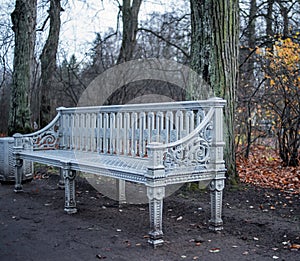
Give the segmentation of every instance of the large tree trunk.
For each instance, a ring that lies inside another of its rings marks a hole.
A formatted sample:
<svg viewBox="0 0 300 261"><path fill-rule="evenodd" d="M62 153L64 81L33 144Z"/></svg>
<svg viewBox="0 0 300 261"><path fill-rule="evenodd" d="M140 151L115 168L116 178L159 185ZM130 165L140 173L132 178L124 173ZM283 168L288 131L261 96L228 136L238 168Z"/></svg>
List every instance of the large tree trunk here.
<svg viewBox="0 0 300 261"><path fill-rule="evenodd" d="M225 153L226 164L230 183L234 183L239 179L236 170L234 141L234 119L235 97L235 91L238 84L238 36L239 30L238 11L238 0L203 0L200 5L198 0L191 0L192 20L192 59L192 68L206 80L211 87L215 95L223 98L228 102L224 113L226 146ZM201 90L195 90L194 93L201 92ZM197 63L197 59L201 61Z"/></svg>
<svg viewBox="0 0 300 261"><path fill-rule="evenodd" d="M117 63L119 64L120 63L125 62L131 60L133 56L133 52L136 44L136 37L138 26L138 15L142 1L143 0L133 0L131 5L131 0L123 0L122 11L123 32L122 37L122 43Z"/></svg>
<svg viewBox="0 0 300 261"><path fill-rule="evenodd" d="M49 15L50 21L50 27L48 37L44 46L42 53L40 57L41 63L41 85L40 89L41 97L40 122L41 128L47 125L53 117L52 113L51 98L51 91L53 88L53 82L54 76L56 69L56 58L59 40L59 36L61 23L60 16L61 8L61 4L60 0L51 0L50 3Z"/></svg>
<svg viewBox="0 0 300 261"><path fill-rule="evenodd" d="M122 34L122 42L117 61L117 64L123 63L132 60L136 43L136 38L138 27L138 16L142 0L123 0L123 4L121 8L122 14L123 29ZM107 100L106 104L123 104L127 101L129 101L134 98L128 91L128 86L124 86L124 87L118 90Z"/></svg>
<svg viewBox="0 0 300 261"><path fill-rule="evenodd" d="M34 65L34 52L36 33L36 14L37 4L36 0L16 0L15 9L11 15L13 29L15 36L15 44L13 66L13 76L11 92L11 102L9 120L9 129L8 127L9 134L13 134L15 132L19 132L23 133L29 131L31 128L30 94L33 85Z"/></svg>

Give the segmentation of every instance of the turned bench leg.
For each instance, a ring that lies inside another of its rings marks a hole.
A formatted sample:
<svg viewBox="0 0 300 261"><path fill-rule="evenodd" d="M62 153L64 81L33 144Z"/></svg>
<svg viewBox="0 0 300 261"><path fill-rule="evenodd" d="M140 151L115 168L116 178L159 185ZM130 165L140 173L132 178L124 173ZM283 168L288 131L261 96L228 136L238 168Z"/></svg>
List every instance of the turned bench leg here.
<svg viewBox="0 0 300 261"><path fill-rule="evenodd" d="M224 179L222 178L220 179L213 179L210 184L211 207L211 218L209 221L209 229L214 231L218 231L223 229L222 210L222 200L224 185Z"/></svg>
<svg viewBox="0 0 300 261"><path fill-rule="evenodd" d="M16 159L15 168L15 183L14 192L18 193L19 192L23 192L22 182L23 168L23 160L21 159Z"/></svg>
<svg viewBox="0 0 300 261"><path fill-rule="evenodd" d="M76 206L75 193L75 185L76 171L67 169L62 169L65 182L65 206L64 211L69 214L73 214L77 212Z"/></svg>
<svg viewBox="0 0 300 261"><path fill-rule="evenodd" d="M164 242L163 238L162 225L163 203L163 199L165 195L165 187L147 187L147 194L149 201L150 228L149 237L149 238L148 242L153 245L154 249L155 248L160 245Z"/></svg>

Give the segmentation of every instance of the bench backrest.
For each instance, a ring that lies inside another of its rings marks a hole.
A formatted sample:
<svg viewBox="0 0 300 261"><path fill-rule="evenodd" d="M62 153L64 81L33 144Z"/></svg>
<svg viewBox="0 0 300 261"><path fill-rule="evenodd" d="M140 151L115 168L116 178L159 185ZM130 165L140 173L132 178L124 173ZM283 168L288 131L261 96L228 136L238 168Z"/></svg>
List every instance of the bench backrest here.
<svg viewBox="0 0 300 261"><path fill-rule="evenodd" d="M60 135L59 141L61 149L84 151L89 151L101 153L143 157L147 156L146 146L151 142L170 143L182 138L192 132L204 119L208 110L217 105L211 100L206 101L196 101L161 103L156 103L137 105L102 106L96 107L62 108L57 109L60 115L59 131Z"/></svg>

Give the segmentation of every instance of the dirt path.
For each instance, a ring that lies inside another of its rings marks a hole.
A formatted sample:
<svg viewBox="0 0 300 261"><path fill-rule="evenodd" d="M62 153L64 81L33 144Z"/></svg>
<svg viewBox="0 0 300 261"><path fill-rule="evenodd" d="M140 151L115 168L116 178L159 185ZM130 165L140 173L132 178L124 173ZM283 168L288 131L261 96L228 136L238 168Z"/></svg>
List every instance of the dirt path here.
<svg viewBox="0 0 300 261"><path fill-rule="evenodd" d="M204 261L233 260L280 260L293 261L300 260L300 250L296 250L300 243L300 202L299 195L293 195L275 190L254 188L250 186L238 191L225 191L224 200L224 231L216 234L209 231L206 223L209 218L209 194L205 192L189 192L182 190L166 199L164 207L164 228L166 244L154 251L147 243L148 222L149 222L147 205L128 205L121 209L117 207L114 201L103 196L93 189L86 180L79 178L77 185L78 214L72 215L67 215L63 213L64 191L57 189L58 175L50 175L48 179L35 179L30 183L24 185L24 193L14 194L12 185L0 185L0 260L14 261L47 260L157 260L200 260Z"/></svg>

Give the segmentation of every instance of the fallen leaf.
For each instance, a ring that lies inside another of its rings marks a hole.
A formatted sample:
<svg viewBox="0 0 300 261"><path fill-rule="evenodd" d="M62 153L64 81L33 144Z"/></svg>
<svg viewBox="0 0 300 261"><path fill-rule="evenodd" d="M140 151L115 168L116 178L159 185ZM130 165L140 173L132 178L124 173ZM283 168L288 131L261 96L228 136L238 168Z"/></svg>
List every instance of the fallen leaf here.
<svg viewBox="0 0 300 261"><path fill-rule="evenodd" d="M106 259L108 257L104 256L103 256L99 254L98 255L97 253L96 258L101 259Z"/></svg>
<svg viewBox="0 0 300 261"><path fill-rule="evenodd" d="M292 244L290 248L294 250L299 250L300 248L300 244L294 244L296 243Z"/></svg>
<svg viewBox="0 0 300 261"><path fill-rule="evenodd" d="M213 248L209 250L209 252L214 253L220 252L220 248Z"/></svg>

